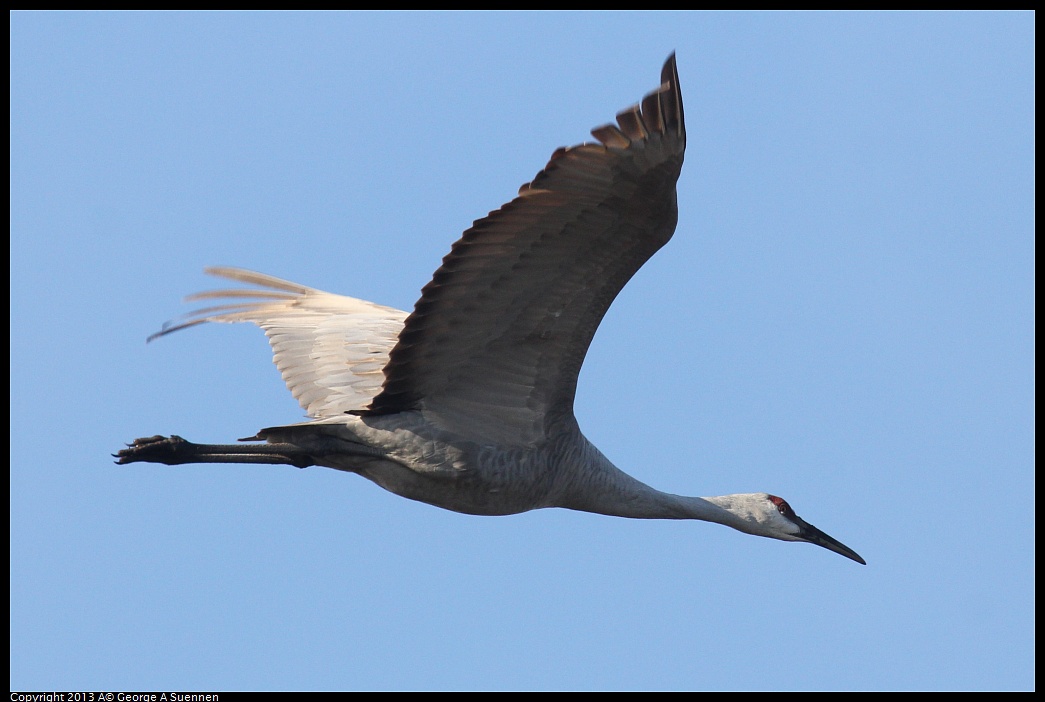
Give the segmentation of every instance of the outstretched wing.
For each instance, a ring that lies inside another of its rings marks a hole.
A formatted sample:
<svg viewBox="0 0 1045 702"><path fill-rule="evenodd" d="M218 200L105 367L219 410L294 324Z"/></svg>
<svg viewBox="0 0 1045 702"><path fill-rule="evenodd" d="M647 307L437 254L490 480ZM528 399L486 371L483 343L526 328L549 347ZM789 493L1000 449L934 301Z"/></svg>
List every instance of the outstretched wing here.
<svg viewBox="0 0 1045 702"><path fill-rule="evenodd" d="M555 422L571 419L577 377L593 335L613 299L647 259L670 239L677 221L676 184L683 161L685 142L683 107L673 54L663 67L660 87L635 106L616 115L618 126L606 125L592 131L599 142L559 149L540 173L510 202L474 224L454 245L423 292L391 353L383 388L363 414L384 414L422 408L431 420L467 438L504 444L527 444L546 435Z"/></svg>
<svg viewBox="0 0 1045 702"><path fill-rule="evenodd" d="M192 312L177 323L167 325L150 339L206 322L253 322L265 331L274 353L274 361L289 389L311 418L329 418L366 407L380 390L385 378L383 371L407 316L406 312L357 299L325 292L241 268L206 268L209 274L265 288L208 291L191 295L187 300L220 299L227 303Z"/></svg>

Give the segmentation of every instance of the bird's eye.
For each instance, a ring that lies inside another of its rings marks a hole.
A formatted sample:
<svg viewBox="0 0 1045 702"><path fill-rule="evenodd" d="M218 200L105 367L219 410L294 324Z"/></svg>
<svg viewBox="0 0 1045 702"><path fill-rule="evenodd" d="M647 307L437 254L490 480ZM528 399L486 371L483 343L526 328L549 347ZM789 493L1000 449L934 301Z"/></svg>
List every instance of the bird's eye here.
<svg viewBox="0 0 1045 702"><path fill-rule="evenodd" d="M794 513L792 509L786 501L776 496L770 495L769 499L777 508L782 515L789 517L793 515Z"/></svg>

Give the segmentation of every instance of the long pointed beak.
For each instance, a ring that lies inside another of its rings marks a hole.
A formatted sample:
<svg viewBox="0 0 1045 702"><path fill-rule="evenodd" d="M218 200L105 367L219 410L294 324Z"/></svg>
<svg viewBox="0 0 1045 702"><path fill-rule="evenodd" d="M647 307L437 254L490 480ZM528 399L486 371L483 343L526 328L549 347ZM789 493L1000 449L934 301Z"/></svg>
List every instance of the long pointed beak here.
<svg viewBox="0 0 1045 702"><path fill-rule="evenodd" d="M800 518L796 516L794 519L795 523L801 528L800 538L808 542L822 547L844 556L861 564L866 565L866 561L854 551L835 539Z"/></svg>

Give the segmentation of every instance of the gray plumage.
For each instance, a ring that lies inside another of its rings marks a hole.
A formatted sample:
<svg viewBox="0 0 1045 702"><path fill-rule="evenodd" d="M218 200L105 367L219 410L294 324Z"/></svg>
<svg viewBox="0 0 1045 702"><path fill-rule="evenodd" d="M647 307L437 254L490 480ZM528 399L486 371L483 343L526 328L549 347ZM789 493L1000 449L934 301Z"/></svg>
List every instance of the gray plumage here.
<svg viewBox="0 0 1045 702"><path fill-rule="evenodd" d="M509 202L469 228L446 255L411 314L232 267L206 269L213 275L260 287L199 293L190 299L221 300L160 331L156 337L205 322L253 322L265 331L286 384L311 419L303 423L263 429L245 444L197 445L175 436L139 439L117 455L119 463L282 463L301 467L319 465L359 474L395 494L459 512L499 516L551 506L633 518L699 519L774 538L815 543L862 563L855 552L798 518L784 500L764 493L698 498L661 493L620 471L583 436L572 413L577 377L593 335L614 298L645 261L671 238L677 222L676 186L686 147L685 121L675 58L664 64L659 88L617 116L617 123L592 130L598 142L558 149L544 169Z"/></svg>

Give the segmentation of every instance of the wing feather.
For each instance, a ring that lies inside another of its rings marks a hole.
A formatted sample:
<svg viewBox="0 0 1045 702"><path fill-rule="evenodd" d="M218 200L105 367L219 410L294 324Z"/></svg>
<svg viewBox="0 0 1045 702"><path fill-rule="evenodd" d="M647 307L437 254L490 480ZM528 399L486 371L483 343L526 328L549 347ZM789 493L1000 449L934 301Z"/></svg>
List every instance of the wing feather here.
<svg viewBox="0 0 1045 702"><path fill-rule="evenodd" d="M406 312L349 297L328 293L267 275L235 268L207 268L209 274L267 288L207 291L189 296L189 300L251 299L249 301L213 306L194 311L175 323L167 325L150 339L207 322L233 323L253 322L265 331L274 353L274 361L289 389L311 418L329 418L366 407L380 390L385 378L383 371L407 316Z"/></svg>
<svg viewBox="0 0 1045 702"><path fill-rule="evenodd" d="M424 290L389 357L383 388L362 414L384 414L416 409L461 435L508 444L526 444L547 436L554 423L571 417L578 373L595 331L616 295L646 260L670 239L677 221L676 182L682 166L685 147L684 116L673 54L663 68L661 86L638 105L617 115L619 128L608 124L591 132L601 142L557 150L545 168L510 202L474 224L454 245Z"/></svg>

